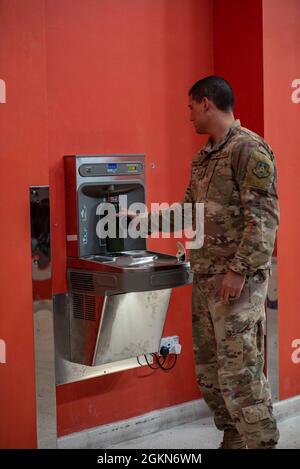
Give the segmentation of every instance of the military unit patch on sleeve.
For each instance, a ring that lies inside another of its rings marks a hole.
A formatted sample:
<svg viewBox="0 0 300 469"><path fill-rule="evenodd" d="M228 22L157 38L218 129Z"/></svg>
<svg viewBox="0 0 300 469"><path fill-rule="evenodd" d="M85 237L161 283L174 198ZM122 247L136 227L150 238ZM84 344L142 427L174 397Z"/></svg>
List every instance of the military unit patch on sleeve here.
<svg viewBox="0 0 300 469"><path fill-rule="evenodd" d="M270 166L269 164L262 161L257 161L256 165L252 170L253 174L259 178L265 178L269 176L270 174Z"/></svg>
<svg viewBox="0 0 300 469"><path fill-rule="evenodd" d="M274 165L270 158L266 155L261 152L257 151L252 153L249 160L244 181L244 185L250 187L258 188L266 190L270 187L274 179Z"/></svg>

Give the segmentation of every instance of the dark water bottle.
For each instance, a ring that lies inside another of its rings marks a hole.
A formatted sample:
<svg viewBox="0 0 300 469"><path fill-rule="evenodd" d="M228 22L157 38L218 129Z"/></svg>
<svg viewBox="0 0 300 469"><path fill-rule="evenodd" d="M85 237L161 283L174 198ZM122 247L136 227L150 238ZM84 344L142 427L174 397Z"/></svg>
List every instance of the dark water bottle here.
<svg viewBox="0 0 300 469"><path fill-rule="evenodd" d="M116 217L116 236L115 238L107 237L107 250L110 252L119 252L124 251L125 243L125 238L120 238L120 223L124 223L124 220L122 220L118 217ZM116 214L119 213L120 207L118 202L111 202L115 207Z"/></svg>

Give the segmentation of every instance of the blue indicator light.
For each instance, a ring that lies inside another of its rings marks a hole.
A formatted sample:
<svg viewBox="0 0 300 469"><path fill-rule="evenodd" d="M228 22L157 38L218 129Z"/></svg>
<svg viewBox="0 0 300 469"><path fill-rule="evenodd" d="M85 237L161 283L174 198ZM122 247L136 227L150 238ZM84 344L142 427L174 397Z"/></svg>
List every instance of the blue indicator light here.
<svg viewBox="0 0 300 469"><path fill-rule="evenodd" d="M117 170L117 163L108 163L107 166L107 171L110 172L116 172Z"/></svg>

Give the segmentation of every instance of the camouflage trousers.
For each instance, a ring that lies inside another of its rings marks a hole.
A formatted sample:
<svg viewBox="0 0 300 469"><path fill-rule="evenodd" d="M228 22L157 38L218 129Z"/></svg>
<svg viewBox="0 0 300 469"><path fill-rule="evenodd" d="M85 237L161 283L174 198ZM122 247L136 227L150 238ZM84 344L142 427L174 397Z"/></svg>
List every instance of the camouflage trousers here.
<svg viewBox="0 0 300 469"><path fill-rule="evenodd" d="M265 309L264 305L267 293L268 273L263 272L263 275L247 278L240 297L226 304L219 299L219 290L224 274L208 275L194 274L193 291L193 338L197 379L204 399L213 413L216 426L220 431L234 428L245 438L248 448L269 448L275 445L280 437L272 409L272 400L268 383L263 371L264 365L264 329Z"/></svg>

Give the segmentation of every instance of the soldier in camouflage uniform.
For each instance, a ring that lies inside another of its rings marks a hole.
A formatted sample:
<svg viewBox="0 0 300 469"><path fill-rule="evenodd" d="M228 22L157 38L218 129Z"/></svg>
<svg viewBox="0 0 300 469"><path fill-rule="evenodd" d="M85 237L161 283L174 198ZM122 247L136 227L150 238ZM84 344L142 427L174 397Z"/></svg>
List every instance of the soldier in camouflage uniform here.
<svg viewBox="0 0 300 469"><path fill-rule="evenodd" d="M191 250L191 265L194 273L193 288L193 335L197 378L204 398L213 413L216 427L225 432L221 448L275 448L279 435L272 409L272 401L267 380L263 372L264 362L264 332L265 304L271 260L279 218L276 165L273 153L270 147L261 137L241 126L239 120L235 120L233 114L233 92L228 82L221 78L211 76L199 81L189 91L191 119L198 133L211 135L204 148L197 153L192 163L192 174L183 203L204 202L204 243L202 248Z"/></svg>

